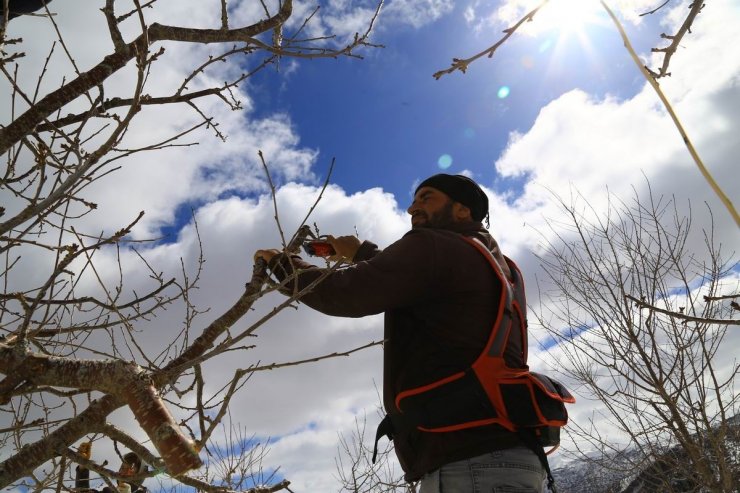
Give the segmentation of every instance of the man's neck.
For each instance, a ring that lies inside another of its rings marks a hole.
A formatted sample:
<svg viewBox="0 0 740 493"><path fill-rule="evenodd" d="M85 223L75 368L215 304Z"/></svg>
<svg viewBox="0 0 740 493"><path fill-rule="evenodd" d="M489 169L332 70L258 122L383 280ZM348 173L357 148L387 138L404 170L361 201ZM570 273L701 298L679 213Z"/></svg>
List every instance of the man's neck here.
<svg viewBox="0 0 740 493"><path fill-rule="evenodd" d="M457 221L449 224L447 227L443 228L454 232L461 233L473 231L479 231L484 229L481 222L471 220L469 221Z"/></svg>

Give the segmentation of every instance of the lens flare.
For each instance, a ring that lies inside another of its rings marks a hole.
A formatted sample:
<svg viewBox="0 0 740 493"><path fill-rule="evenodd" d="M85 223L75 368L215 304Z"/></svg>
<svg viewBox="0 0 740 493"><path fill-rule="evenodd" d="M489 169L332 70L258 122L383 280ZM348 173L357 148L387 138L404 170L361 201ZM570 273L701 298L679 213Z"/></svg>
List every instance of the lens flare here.
<svg viewBox="0 0 740 493"><path fill-rule="evenodd" d="M498 98L503 99L509 96L510 92L510 88L507 86L503 86L501 87L500 87L497 93Z"/></svg>
<svg viewBox="0 0 740 493"><path fill-rule="evenodd" d="M451 166L453 161L452 157L448 154L444 154L438 158L438 165L440 169L447 169Z"/></svg>

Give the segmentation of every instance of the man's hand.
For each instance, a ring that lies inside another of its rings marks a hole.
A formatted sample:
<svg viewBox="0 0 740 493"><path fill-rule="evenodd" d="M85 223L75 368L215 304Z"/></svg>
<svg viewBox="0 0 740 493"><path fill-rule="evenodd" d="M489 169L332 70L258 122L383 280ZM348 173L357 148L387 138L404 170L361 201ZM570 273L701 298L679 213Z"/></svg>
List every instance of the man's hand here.
<svg viewBox="0 0 740 493"><path fill-rule="evenodd" d="M88 460L90 460L91 456L91 451L92 443L91 441L87 441L82 443L81 443L78 448L78 453L83 457Z"/></svg>
<svg viewBox="0 0 740 493"><path fill-rule="evenodd" d="M280 250L274 249L266 249L264 250L257 250L254 255L254 260L256 261L260 258L265 260L269 264L270 260L275 256L281 254Z"/></svg>
<svg viewBox="0 0 740 493"><path fill-rule="evenodd" d="M335 250L336 254L330 257L329 260L334 261L345 260L352 262L362 242L356 236L346 236L334 237L328 234L327 240Z"/></svg>

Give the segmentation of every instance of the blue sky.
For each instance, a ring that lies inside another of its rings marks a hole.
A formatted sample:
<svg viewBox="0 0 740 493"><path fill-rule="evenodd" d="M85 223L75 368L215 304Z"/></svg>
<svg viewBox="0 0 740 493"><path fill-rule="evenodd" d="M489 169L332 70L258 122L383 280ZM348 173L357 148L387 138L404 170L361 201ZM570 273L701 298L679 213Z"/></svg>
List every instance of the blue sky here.
<svg viewBox="0 0 740 493"><path fill-rule="evenodd" d="M290 235L315 198L333 156L337 159L332 183L312 217L325 234L358 234L385 247L409 229L406 210L414 182L440 171L440 157L452 158L447 173L469 173L487 189L491 205L491 229L505 252L518 262L530 287L527 300L538 306L537 280L544 279L536 255L557 230L559 214L554 193L566 198L578 191L599 214L608 210L608 195L625 201L649 179L656 194L674 195L680 204L694 203L697 224L709 224L696 205L706 203L713 209L717 236L729 251L740 251L737 229L688 157L679 135L626 52L614 27L597 8L589 21L563 33L563 19L548 19L545 12L498 50L494 58L475 61L466 74L454 73L435 80L432 74L493 44L531 0L388 0L371 39L386 48L361 50L364 59L283 60L280 73L267 68L241 85L237 93L246 109L235 113L216 98L201 102L201 109L216 120L228 138L224 143L209 130L197 131L185 139L198 145L139 154L134 158L109 165L122 167L84 190L84 198L99 205L97 210L79 220L75 228L93 235L122 228L143 209L146 213L131 236L142 239L168 234L167 240L140 249L158 270L179 277L182 265L194 272L201 245L207 262L192 302L209 311L194 320L194 330L204 326L239 295L251 272L254 249L278 246L280 241L257 153L261 149L279 185L277 195L283 229ZM335 465L339 433L350 434L356 419L368 415L368 429L376 423L377 389L381 381L381 351L376 347L340 359L254 375L233 401L232 419L244 428L246 436L273 437L264 466L292 480L295 491L336 491ZM736 205L740 202L737 167L740 143L740 52L735 49L740 6L735 0L712 0L672 61L672 77L660 80L706 163ZM326 317L303 308L284 312L259 330L254 349L222 356L203 366L208 390L222 388L224 375L250 364L298 360L357 347L382 337L382 317L348 320ZM112 50L100 12L81 3L57 0L50 4L67 46L84 71ZM654 0L619 0L613 2L641 58L653 68L661 61L649 48L666 45L659 34L676 30L690 2L674 0L653 17L635 16L656 6ZM152 95L170 95L197 64L229 47L166 44L166 52L153 67L146 89ZM197 113L184 106L143 109L132 125L123 146L147 145L200 122ZM18 75L20 84L31 93L55 32L43 18L18 18L10 24L11 34L25 39ZM343 39L366 26L372 1L324 0L308 34L321 35L334 31ZM208 27L220 26L217 2L161 0L145 13L147 21ZM155 356L168 347L170 331L182 326L182 307L173 307L136 332L143 347ZM215 67L192 82L192 90L219 84L244 67L241 58ZM134 253L124 251L122 269L130 290L144 291L149 279ZM42 94L75 72L59 49L52 58ZM232 23L252 23L263 13L258 1L230 1ZM546 339L535 332L531 338L530 363L539 372L558 364L557 355L543 353L537 343ZM33 255L26 255L9 282L20 290L39 275ZM106 86L106 95L130 97L133 70L129 66ZM97 252L100 278L116 280L120 274L114 252ZM597 3L583 0L550 0L551 14L568 13L568 2L580 2L571 20ZM234 329L241 330L280 300L270 295ZM112 422L136 435L138 429L126 409L111 415ZM299 25L318 2L297 1L292 26ZM581 401L572 416L590 416L594 404ZM126 40L138 34L134 21L123 25ZM737 331L727 339L728 356L739 343ZM82 278L77 289L95 289L95 280ZM5 102L0 107L3 124L10 119ZM112 461L111 451L102 446L95 451ZM198 220L199 238L195 233L190 209ZM509 89L507 97L498 97L503 86Z"/></svg>
<svg viewBox="0 0 740 493"><path fill-rule="evenodd" d="M527 132L542 106L575 87L598 96L632 97L645 83L631 61L613 25L607 22L605 12L599 17L600 23L583 24L583 39L552 28L535 36L515 36L491 58L475 62L466 74L454 73L435 80L431 74L448 66L453 57L469 57L501 38L501 29L491 28L474 32L462 16L465 3L457 3L448 16L416 30L379 29L372 39L386 48L363 50L364 60L350 59L300 61L288 75L272 70L264 71L249 82L259 98L258 115L279 111L289 113L303 144L321 151L316 170L325 170L332 156L338 160L333 179L350 193L378 185L391 192L402 202L408 199L412 181L440 171L451 172L472 171L480 181L500 191L517 191L522 180L501 177L492 165L505 148L510 131ZM656 42L650 25L631 30L637 47ZM441 156L451 156L452 166L445 169L440 166ZM508 95L498 93L504 87L509 89Z"/></svg>

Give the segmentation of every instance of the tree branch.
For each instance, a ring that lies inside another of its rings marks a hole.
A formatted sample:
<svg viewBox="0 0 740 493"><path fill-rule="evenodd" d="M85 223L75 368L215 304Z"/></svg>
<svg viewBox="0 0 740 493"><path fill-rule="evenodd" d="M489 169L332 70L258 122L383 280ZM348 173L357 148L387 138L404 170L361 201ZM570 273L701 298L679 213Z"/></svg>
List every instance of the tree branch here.
<svg viewBox="0 0 740 493"><path fill-rule="evenodd" d="M632 301L641 308L647 308L653 311L667 315L673 318L678 318L682 320L696 322L700 323L715 324L740 325L740 320L726 319L714 319L690 316L682 313L679 313L657 307L638 299L631 295L628 294L624 297Z"/></svg>
<svg viewBox="0 0 740 493"><path fill-rule="evenodd" d="M82 389L92 389L118 396L127 403L140 425L150 438L164 460L170 474L176 476L200 466L201 462L190 441L184 436L159 396L150 379L141 367L133 363L117 360L98 361L94 360L71 360L67 358L50 356L18 351L15 347L0 342L0 372L34 383Z"/></svg>
<svg viewBox="0 0 740 493"><path fill-rule="evenodd" d="M449 74L458 70L465 73L469 65L476 60L484 56L491 58L497 49L511 37L516 32L518 28L526 22L531 22L534 18L535 14L549 1L545 0L543 2L520 19L515 25L504 30L505 35L497 42L488 48L469 58L463 59L453 58L452 64L450 68L433 73L433 77L438 81L444 75Z"/></svg>
<svg viewBox="0 0 740 493"><path fill-rule="evenodd" d="M125 99L116 97L105 101L98 105L91 111L74 115L69 115L59 119L38 125L34 131L39 132L58 130L65 126L84 121L91 117L99 117L104 115L106 111L115 108L129 106L133 104L134 100L130 98ZM218 95L222 92L224 88L211 88L191 93L180 95L176 95L160 97L143 96L140 100L141 106L159 105L164 104L187 102L191 101L195 99L211 95Z"/></svg>
<svg viewBox="0 0 740 493"><path fill-rule="evenodd" d="M292 0L285 0L276 15L247 27L225 31L206 29L184 28L153 23L146 32L131 42L122 46L90 70L81 74L76 78L55 91L50 93L32 106L24 113L8 125L0 130L0 155L4 153L24 136L34 131L38 125L50 115L89 90L100 84L111 75L122 68L139 53L145 53L149 44L159 41L176 41L206 43L225 42L250 42L254 36L267 31L286 21L292 13Z"/></svg>
<svg viewBox="0 0 740 493"><path fill-rule="evenodd" d="M380 340L382 341L373 341L364 345L356 347L347 351L341 352L336 352L302 360L282 363L272 363L265 365L236 370L239 376L244 374L287 367L300 365L313 362L318 362L327 359L339 357L346 357L356 352L375 346L381 345L386 341Z"/></svg>
<svg viewBox="0 0 740 493"><path fill-rule="evenodd" d="M200 491L205 491L211 493L272 493L286 489L289 491L290 481L284 480L274 485L251 488L243 491L236 491L221 487L212 485L209 483L187 476L178 477L178 481L179 481Z"/></svg>
<svg viewBox="0 0 740 493"><path fill-rule="evenodd" d="M653 48L651 52L661 52L665 53L662 65L657 73L651 70L650 72L653 77L658 78L672 75L667 71L672 57L675 53L685 35L690 32L691 27L695 19L705 5L703 0L695 0L690 6L690 11L677 32L673 35L662 34L660 38L672 40L669 46L664 48Z"/></svg>

